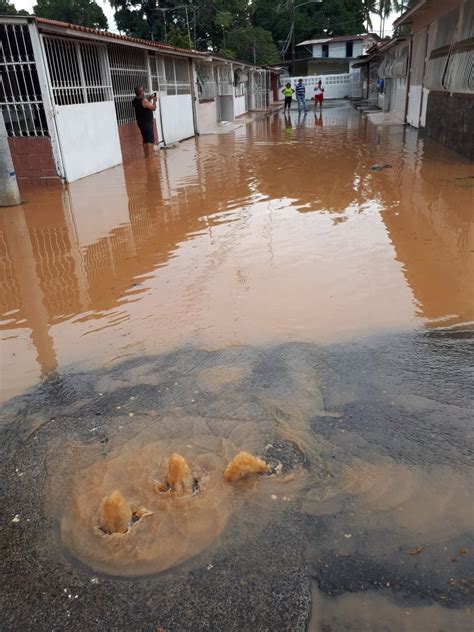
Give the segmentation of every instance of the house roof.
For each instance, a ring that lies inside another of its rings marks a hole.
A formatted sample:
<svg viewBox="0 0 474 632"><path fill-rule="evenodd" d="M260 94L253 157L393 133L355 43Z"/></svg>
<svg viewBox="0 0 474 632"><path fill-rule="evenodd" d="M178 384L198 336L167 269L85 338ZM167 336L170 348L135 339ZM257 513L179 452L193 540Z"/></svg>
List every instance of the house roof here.
<svg viewBox="0 0 474 632"><path fill-rule="evenodd" d="M159 42L132 37L108 31L95 29L75 24L68 23L50 19L32 16L31 19L37 23L39 27L45 27L46 29L63 31L68 32L73 30L75 35L79 33L92 36L95 39L109 39L118 40L125 43L138 45L170 52L176 54L197 57L207 57L209 53L186 49L172 46Z"/></svg>
<svg viewBox="0 0 474 632"><path fill-rule="evenodd" d="M379 36L373 33L366 33L359 35L347 35L337 36L326 38L321 38L306 40L296 45L299 46L327 43L333 43L351 41L356 41L370 39L380 40Z"/></svg>
<svg viewBox="0 0 474 632"><path fill-rule="evenodd" d="M431 3L427 0L420 0L420 1L403 13L398 19L393 22L393 27L396 28L402 25L410 22L413 15L417 13L421 10L428 9Z"/></svg>

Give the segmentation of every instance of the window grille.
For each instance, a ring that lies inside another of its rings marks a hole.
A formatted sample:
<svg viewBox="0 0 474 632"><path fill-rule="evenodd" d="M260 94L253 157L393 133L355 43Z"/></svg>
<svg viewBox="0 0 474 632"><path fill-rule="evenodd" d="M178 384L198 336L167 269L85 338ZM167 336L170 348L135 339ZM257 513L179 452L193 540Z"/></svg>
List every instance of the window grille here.
<svg viewBox="0 0 474 632"><path fill-rule="evenodd" d="M179 58L164 57L164 74L166 94L169 95L191 95L191 90L189 67L188 60Z"/></svg>
<svg viewBox="0 0 474 632"><path fill-rule="evenodd" d="M120 125L135 122L135 116L132 105L132 101L135 96L135 87L139 86L143 86L146 91L150 90L148 63L147 54L144 50L123 45L112 44L108 46L108 51L113 92L118 124Z"/></svg>
<svg viewBox="0 0 474 632"><path fill-rule="evenodd" d="M457 26L459 17L459 8L451 11L441 18L439 18L434 25L437 29L430 27L430 31L436 34L430 36L429 42L428 59L425 74L425 87L431 90L445 90L444 80L450 51Z"/></svg>
<svg viewBox="0 0 474 632"><path fill-rule="evenodd" d="M48 129L30 36L27 24L11 24L0 24L0 105L3 115L7 132L10 137L48 136Z"/></svg>
<svg viewBox="0 0 474 632"><path fill-rule="evenodd" d="M108 68L106 46L90 42L81 42L59 37L43 36L54 102L58 106L86 103L92 103L112 100L112 88Z"/></svg>
<svg viewBox="0 0 474 632"><path fill-rule="evenodd" d="M461 30L458 36L459 40L453 43L446 71L444 84L447 91L453 92L470 94L474 93L474 4L468 0L463 4L463 11L460 21Z"/></svg>
<svg viewBox="0 0 474 632"><path fill-rule="evenodd" d="M213 68L211 63L196 63L196 69L198 92L200 101L210 101L215 99L217 91L213 73Z"/></svg>

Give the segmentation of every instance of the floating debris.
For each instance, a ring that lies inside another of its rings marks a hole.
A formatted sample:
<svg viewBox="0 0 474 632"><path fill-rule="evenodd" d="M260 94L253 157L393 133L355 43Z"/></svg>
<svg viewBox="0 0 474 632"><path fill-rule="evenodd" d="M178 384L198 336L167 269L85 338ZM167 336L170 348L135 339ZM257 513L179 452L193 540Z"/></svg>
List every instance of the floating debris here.
<svg viewBox="0 0 474 632"><path fill-rule="evenodd" d="M411 556L415 556L420 554L424 549L425 548L421 546L417 546L415 547L409 551L409 553Z"/></svg>
<svg viewBox="0 0 474 632"><path fill-rule="evenodd" d="M377 164L372 165L370 168L371 171L381 171L383 170L392 168L392 165L387 163L381 164L375 163Z"/></svg>
<svg viewBox="0 0 474 632"><path fill-rule="evenodd" d="M17 523L20 522L20 517L17 513L12 520L13 523Z"/></svg>

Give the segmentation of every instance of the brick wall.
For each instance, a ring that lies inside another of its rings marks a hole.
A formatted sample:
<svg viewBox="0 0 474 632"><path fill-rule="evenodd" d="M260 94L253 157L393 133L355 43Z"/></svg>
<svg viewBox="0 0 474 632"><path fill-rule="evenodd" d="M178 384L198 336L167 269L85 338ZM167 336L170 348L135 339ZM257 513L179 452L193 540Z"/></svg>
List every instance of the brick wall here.
<svg viewBox="0 0 474 632"><path fill-rule="evenodd" d="M127 163L144 157L142 136L136 123L128 123L130 124L119 125L119 135L122 153L123 162ZM155 142L157 142L158 137L156 125L156 121L154 121L155 133Z"/></svg>
<svg viewBox="0 0 474 632"><path fill-rule="evenodd" d="M438 93L430 92L428 99L426 119L425 134L453 150L469 158L474 159L474 95Z"/></svg>
<svg viewBox="0 0 474 632"><path fill-rule="evenodd" d="M48 184L61 182L57 174L52 151L51 142L48 137L26 137L24 138L9 138L9 145L19 186L26 185Z"/></svg>

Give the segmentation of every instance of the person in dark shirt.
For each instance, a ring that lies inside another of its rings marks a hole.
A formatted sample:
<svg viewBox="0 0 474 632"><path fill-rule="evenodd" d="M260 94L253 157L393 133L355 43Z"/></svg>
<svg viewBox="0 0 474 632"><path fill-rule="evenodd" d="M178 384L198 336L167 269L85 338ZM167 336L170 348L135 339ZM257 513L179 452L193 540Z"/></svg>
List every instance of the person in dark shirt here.
<svg viewBox="0 0 474 632"><path fill-rule="evenodd" d="M155 111L157 106L156 104L157 98L155 94L146 99L143 87L136 87L135 90L136 97L132 100L132 105L134 109L138 126L142 135L145 157L151 157L152 155L155 137L154 136L154 124L153 111Z"/></svg>

